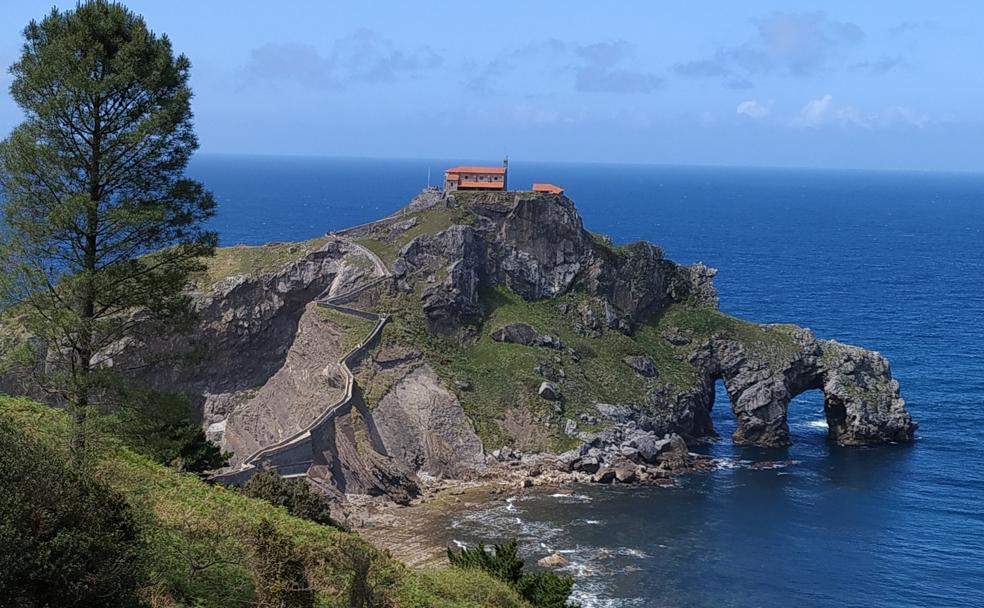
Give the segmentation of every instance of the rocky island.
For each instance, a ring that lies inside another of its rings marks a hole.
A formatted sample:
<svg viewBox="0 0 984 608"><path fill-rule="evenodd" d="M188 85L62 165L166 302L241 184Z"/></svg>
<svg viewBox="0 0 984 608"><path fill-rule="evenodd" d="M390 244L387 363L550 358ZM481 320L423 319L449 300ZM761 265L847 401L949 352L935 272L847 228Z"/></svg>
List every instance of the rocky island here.
<svg viewBox="0 0 984 608"><path fill-rule="evenodd" d="M786 418L788 401L805 390L822 390L830 439L846 446L911 441L917 426L907 412L887 360L876 352L815 337L810 330L793 325L752 323L719 312L712 267L673 263L647 241L620 246L586 230L572 201L559 193L442 191L425 191L392 216L302 243L221 249L192 287L201 323L195 334L147 345L152 350L196 346L194 364L148 367L140 379L164 390L184 392L196 403L209 437L234 454L229 468L216 479L238 484L266 465L285 475L306 476L322 491L343 502L347 495L382 495L404 504L419 493L421 479L475 479L517 469L551 480L639 482L664 480L673 473L702 466L687 445L717 437L711 418L716 382L723 379L737 422L734 443L767 447L791 444ZM17 392L16 377L6 378L6 390Z"/></svg>

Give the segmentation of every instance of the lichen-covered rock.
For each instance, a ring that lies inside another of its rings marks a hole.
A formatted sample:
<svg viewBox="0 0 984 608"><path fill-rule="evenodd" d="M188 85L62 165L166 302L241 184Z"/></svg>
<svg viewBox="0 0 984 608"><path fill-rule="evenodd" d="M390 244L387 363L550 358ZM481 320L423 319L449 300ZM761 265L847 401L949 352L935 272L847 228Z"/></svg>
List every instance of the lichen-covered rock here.
<svg viewBox="0 0 984 608"><path fill-rule="evenodd" d="M512 323L497 328L490 332L491 339L500 342L519 344L528 346L540 343L541 334L534 327L526 323Z"/></svg>
<svg viewBox="0 0 984 608"><path fill-rule="evenodd" d="M784 352L778 355L760 352L753 345L734 339L715 338L699 345L690 359L702 373L702 381L690 395L695 408L705 413L694 418L695 429L683 429L684 434L699 436L701 429L695 425L702 419L709 420L709 413L714 397L714 380L723 378L737 421L733 441L738 444L771 447L790 445L786 406L792 398L808 390L821 390L824 394L824 407L830 439L845 445L854 445L912 440L917 426L905 408L887 360L878 353L832 341L818 340L808 329L788 328L789 336Z"/></svg>
<svg viewBox="0 0 984 608"><path fill-rule="evenodd" d="M635 372L644 377L651 378L657 376L657 371L652 361L648 356L642 355L636 355L632 356L627 356L623 358L623 362Z"/></svg>

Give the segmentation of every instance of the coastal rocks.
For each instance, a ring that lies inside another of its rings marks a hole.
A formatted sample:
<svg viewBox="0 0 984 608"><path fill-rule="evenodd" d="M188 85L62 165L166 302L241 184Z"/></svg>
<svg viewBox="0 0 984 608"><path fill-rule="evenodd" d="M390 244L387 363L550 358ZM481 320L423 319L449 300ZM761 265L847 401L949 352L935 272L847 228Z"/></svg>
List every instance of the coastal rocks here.
<svg viewBox="0 0 984 608"><path fill-rule="evenodd" d="M734 339L714 338L696 347L690 360L701 370L702 380L689 395L695 412L691 434L699 436L701 420L709 425L709 413L714 397L714 380L723 379L738 423L732 438L735 444L768 447L781 447L791 444L787 420L787 407L793 397L810 390L822 390L829 438L843 445L859 445L912 440L917 425L906 410L887 360L878 353L832 341L818 340L809 330L792 326L760 326L766 344L748 343Z"/></svg>
<svg viewBox="0 0 984 608"><path fill-rule="evenodd" d="M501 221L499 270L506 285L525 299L532 300L558 295L568 290L575 278L591 257L590 239L572 202L565 197L534 197L518 197L507 214Z"/></svg>
<svg viewBox="0 0 984 608"><path fill-rule="evenodd" d="M892 378L889 361L878 353L832 341L822 341L822 359L824 370L823 390L825 395L824 404L830 438L843 445L862 445L874 443L911 441L917 426L905 408L905 404L900 395L898 382Z"/></svg>
<svg viewBox="0 0 984 608"><path fill-rule="evenodd" d="M657 371L652 361L648 356L642 355L638 355L634 356L627 356L623 358L623 362L641 376L649 378L655 377L657 375Z"/></svg>
<svg viewBox="0 0 984 608"><path fill-rule="evenodd" d="M537 565L542 568L562 568L569 565L569 561L559 553L554 553L538 560Z"/></svg>

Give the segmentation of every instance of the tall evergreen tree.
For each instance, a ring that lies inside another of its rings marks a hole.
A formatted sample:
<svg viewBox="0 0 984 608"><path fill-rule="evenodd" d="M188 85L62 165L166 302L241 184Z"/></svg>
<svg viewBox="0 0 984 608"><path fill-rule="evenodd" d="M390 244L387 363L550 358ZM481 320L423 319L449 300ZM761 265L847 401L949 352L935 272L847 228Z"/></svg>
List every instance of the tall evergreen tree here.
<svg viewBox="0 0 984 608"><path fill-rule="evenodd" d="M85 452L87 420L94 409L114 403L117 373L148 362L141 342L147 335L158 336L192 319L190 301L183 291L188 275L202 267L201 257L212 253L217 236L202 226L214 213L214 199L201 185L182 176L196 145L190 106L189 61L184 55L174 56L168 37L151 32L142 18L114 1L89 0L68 11L53 10L42 21L32 21L24 31L25 43L19 60L10 67L12 96L27 118L0 145L0 196L3 200L3 223L0 244L0 299L14 308L45 362L33 374L41 387L69 407L76 425L71 444L76 460Z"/></svg>

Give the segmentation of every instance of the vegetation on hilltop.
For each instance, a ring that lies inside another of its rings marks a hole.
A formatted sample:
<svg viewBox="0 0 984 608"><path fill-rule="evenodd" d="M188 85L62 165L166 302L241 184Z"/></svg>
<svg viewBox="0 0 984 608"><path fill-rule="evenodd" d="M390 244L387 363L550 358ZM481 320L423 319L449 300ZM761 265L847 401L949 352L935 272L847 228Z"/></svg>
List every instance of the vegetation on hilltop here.
<svg viewBox="0 0 984 608"><path fill-rule="evenodd" d="M224 279L240 275L250 275L255 276L278 271L293 262L298 261L326 244L328 237L321 237L299 242L285 243L270 243L256 246L238 245L215 249L214 256L205 261L204 268L189 277L197 289L208 289Z"/></svg>
<svg viewBox="0 0 984 608"><path fill-rule="evenodd" d="M296 590L296 605L302 605L309 593L314 606L339 607L345 606L429 608L435 606L470 608L497 607L530 608L514 589L482 571L441 570L418 572L409 570L353 534L293 516L285 509L227 488L207 484L195 476L158 465L117 442L109 442L92 463L91 478L124 498L137 530L147 574L140 582L139 595L141 601L160 608L182 606L223 607L260 605L257 599ZM70 428L65 412L18 398L0 397L0 421L16 433L44 445L50 459L27 458L43 468L53 460L67 461L64 439ZM19 494L3 494L15 500L0 501L4 508L25 508ZM8 475L9 468L3 466L1 482L20 484L21 474ZM4 510L3 523L30 526L30 519L9 517ZM4 435L2 455L9 460L11 441ZM274 564L257 558L271 553L281 556ZM298 585L303 574L304 588ZM2 534L18 534L17 529Z"/></svg>

